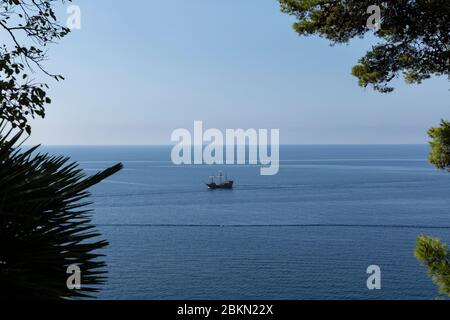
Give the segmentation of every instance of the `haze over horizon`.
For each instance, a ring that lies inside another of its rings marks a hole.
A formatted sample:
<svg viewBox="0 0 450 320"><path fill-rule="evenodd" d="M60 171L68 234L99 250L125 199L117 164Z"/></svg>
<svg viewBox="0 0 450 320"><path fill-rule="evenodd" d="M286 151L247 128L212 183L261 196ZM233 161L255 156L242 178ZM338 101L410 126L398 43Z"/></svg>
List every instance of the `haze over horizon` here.
<svg viewBox="0 0 450 320"><path fill-rule="evenodd" d="M316 38L301 38L292 29L293 18L281 13L278 2L274 0L263 0L214 2L209 0L157 2L140 0L129 9L124 11L120 1L97 1L79 0L74 3L80 6L82 13L82 27L51 48L48 69L64 75L67 79L61 83L50 81L49 94L54 101L47 109L47 118L32 120L33 134L26 144L63 145L169 145L171 132L178 128L193 129L193 120L202 120L206 128L253 128L280 129L281 144L426 144L428 128L439 124L441 118L450 118L449 81L443 77L424 81L422 85L406 85L401 78L395 82L396 90L390 94L383 94L359 87L356 79L350 73L352 67L374 42L370 39L354 41L350 46L338 45L330 47L327 40Z"/></svg>

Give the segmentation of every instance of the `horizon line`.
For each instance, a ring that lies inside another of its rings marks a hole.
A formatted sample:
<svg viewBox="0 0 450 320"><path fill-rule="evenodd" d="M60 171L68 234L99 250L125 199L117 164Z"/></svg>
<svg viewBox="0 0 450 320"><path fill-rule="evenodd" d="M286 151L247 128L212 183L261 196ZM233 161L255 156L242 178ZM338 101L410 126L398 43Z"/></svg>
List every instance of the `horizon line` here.
<svg viewBox="0 0 450 320"><path fill-rule="evenodd" d="M172 147L178 144L24 144L23 147L32 147L38 145L44 147ZM279 146L428 146L428 143L314 143L286 143L282 144L279 144ZM257 145L251 145L246 144L242 145L233 145L236 146L259 146ZM201 146L206 146L209 144L204 144ZM226 145L222 145L222 147L226 147ZM194 146L200 146L198 145L191 145ZM267 145L270 146L270 144Z"/></svg>

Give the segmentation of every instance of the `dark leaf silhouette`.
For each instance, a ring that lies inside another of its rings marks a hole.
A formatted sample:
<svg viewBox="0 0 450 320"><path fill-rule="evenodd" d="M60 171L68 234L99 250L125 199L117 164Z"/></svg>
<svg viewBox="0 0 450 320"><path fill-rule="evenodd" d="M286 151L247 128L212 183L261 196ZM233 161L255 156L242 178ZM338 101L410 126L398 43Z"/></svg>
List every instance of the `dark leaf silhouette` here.
<svg viewBox="0 0 450 320"><path fill-rule="evenodd" d="M9 139L0 137L0 298L56 299L92 296L105 280L105 263L101 260L102 254L98 251L108 245L107 241L96 239L99 235L91 221L90 212L86 199L89 195L87 189L120 170L123 164L118 164L88 178L76 163L70 162L67 157L38 153L38 146L25 150L21 150L14 147L21 137L21 132ZM81 290L70 290L65 283L70 275L66 273L69 265L77 265L81 270Z"/></svg>

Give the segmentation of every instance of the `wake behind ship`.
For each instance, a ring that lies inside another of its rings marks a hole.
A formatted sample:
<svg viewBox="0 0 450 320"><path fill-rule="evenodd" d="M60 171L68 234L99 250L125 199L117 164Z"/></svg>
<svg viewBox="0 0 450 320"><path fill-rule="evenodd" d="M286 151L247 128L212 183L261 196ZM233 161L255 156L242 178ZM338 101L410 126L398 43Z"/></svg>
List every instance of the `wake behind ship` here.
<svg viewBox="0 0 450 320"><path fill-rule="evenodd" d="M234 181L232 180L228 180L225 176L225 179L223 179L223 175L222 171L219 171L216 178L217 178L217 182L215 181L215 177L213 176L208 177L210 178L209 182L205 185L207 185L209 189L232 189Z"/></svg>

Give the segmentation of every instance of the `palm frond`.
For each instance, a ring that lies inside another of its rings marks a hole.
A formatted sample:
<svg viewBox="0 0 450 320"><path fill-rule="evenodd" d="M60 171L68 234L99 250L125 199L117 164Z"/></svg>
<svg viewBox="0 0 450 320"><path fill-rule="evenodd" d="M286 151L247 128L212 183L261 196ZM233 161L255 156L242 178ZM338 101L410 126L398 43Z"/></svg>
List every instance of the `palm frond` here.
<svg viewBox="0 0 450 320"><path fill-rule="evenodd" d="M105 262L101 259L102 255L97 251L108 245L107 241L98 239L99 235L91 221L91 210L86 207L90 202L86 201L90 194L87 189L122 169L120 163L89 177L80 169L77 163L71 162L69 158L38 153L38 146L24 151L14 147L23 134L19 132L8 139L8 135L0 138L0 298L58 299L80 297L91 297L105 281ZM76 264L81 268L81 290L71 290L67 287L66 282L69 275L66 273L68 266Z"/></svg>

